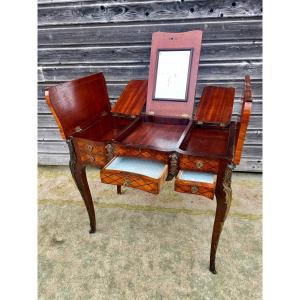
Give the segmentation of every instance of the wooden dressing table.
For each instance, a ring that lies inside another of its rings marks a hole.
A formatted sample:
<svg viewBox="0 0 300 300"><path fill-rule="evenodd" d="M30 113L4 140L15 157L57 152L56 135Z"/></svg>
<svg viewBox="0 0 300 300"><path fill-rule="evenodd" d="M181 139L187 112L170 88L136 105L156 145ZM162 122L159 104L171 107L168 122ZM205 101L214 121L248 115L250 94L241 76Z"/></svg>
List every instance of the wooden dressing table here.
<svg viewBox="0 0 300 300"><path fill-rule="evenodd" d="M85 167L89 165L101 167L100 176L103 183L116 185L118 194L120 194L122 185L157 194L163 186L164 181L174 179L174 190L177 192L198 194L213 200L216 195L217 205L211 244L210 271L216 274L215 259L219 238L230 207L232 198L231 179L233 167L240 162L244 142L251 111L252 96L249 76L245 77L244 97L239 122L231 121L235 90L233 87L205 87L195 114L193 113L195 92L202 37L201 30L182 33L154 33L152 37L150 67L148 80L134 80L129 82L114 107L110 107L105 80L102 73L92 75L46 89L45 96L48 104L59 127L61 135L67 141L70 152L70 170L87 208L92 233L96 231L96 223L94 207L86 176ZM176 73L176 66L183 74ZM177 62L172 64L172 57ZM169 97L167 94L170 82Z"/></svg>

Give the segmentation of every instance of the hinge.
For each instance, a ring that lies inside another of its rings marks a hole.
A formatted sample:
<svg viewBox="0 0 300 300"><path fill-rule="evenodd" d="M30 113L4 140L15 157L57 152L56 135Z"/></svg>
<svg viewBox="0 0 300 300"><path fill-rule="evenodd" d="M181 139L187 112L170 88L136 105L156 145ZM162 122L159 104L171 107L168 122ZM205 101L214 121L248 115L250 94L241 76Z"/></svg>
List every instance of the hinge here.
<svg viewBox="0 0 300 300"><path fill-rule="evenodd" d="M76 126L75 128L75 132L79 132L83 129L79 126Z"/></svg>
<svg viewBox="0 0 300 300"><path fill-rule="evenodd" d="M154 111L149 111L148 114L150 115L154 115Z"/></svg>
<svg viewBox="0 0 300 300"><path fill-rule="evenodd" d="M185 118L189 118L190 116L189 115L185 113L186 114L181 114L181 117Z"/></svg>
<svg viewBox="0 0 300 300"><path fill-rule="evenodd" d="M227 124L223 122L209 122L197 121L196 124L201 125L203 124L216 126L225 127L227 126Z"/></svg>

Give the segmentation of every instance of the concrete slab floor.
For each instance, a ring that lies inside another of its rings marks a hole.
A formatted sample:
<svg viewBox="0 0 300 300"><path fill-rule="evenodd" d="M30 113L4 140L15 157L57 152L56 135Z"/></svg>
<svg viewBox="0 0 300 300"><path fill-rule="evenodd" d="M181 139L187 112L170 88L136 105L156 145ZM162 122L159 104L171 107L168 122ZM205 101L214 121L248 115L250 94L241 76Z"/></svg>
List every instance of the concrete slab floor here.
<svg viewBox="0 0 300 300"><path fill-rule="evenodd" d="M165 183L160 195L154 195L129 188L122 188L122 195L117 195L116 187L100 183L99 169L88 168L87 175L95 205L97 222L97 232L92 235L88 234L88 217L81 197L74 183L68 167L39 167L38 178L39 225L39 299L261 299L261 228L262 178L261 174L234 173L232 181L233 195L232 206L222 234L217 255L217 275L212 275L208 270L210 242L216 202L202 197L173 192L174 181Z"/></svg>

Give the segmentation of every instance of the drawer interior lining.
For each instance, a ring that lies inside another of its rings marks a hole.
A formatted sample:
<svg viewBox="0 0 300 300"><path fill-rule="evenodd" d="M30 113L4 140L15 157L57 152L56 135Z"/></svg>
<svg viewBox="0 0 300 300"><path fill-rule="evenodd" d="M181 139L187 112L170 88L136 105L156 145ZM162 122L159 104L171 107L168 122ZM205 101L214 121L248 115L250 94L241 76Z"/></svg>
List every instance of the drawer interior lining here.
<svg viewBox="0 0 300 300"><path fill-rule="evenodd" d="M191 181L200 182L212 183L213 184L215 180L215 174L211 173L201 172L185 170L182 170L180 175L179 179Z"/></svg>
<svg viewBox="0 0 300 300"><path fill-rule="evenodd" d="M105 168L108 170L113 170L129 172L138 174L143 175L157 179L160 178L165 166L164 164L158 161L148 160L143 159L139 158L130 157L122 156L118 156Z"/></svg>

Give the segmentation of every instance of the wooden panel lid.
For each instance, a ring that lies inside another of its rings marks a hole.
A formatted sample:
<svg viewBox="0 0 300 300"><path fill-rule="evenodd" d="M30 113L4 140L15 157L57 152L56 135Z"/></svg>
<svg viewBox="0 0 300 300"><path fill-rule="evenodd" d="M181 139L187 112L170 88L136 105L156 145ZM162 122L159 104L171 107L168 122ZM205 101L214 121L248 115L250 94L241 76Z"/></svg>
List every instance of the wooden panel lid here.
<svg viewBox="0 0 300 300"><path fill-rule="evenodd" d="M203 89L201 98L195 116L195 120L200 121L206 123L222 123L226 124L230 122L232 114L233 106L234 102L235 90L233 87L226 87L208 86Z"/></svg>
<svg viewBox="0 0 300 300"><path fill-rule="evenodd" d="M198 30L193 31L177 33L156 32L152 34L152 38L150 62L147 97L146 110L147 114L182 117L192 118L194 103L197 77L202 39L202 31ZM160 51L175 51L173 50L190 51L190 55L189 74L187 78L187 87L185 101L178 101L173 99L155 100L156 79L156 75L158 67L159 55Z"/></svg>
<svg viewBox="0 0 300 300"><path fill-rule="evenodd" d="M236 137L235 153L233 162L237 165L240 163L242 154L247 132L247 130L251 114L252 108L252 95L251 80L249 75L246 75L245 78L244 84L243 101L240 115L240 119L238 123L238 129Z"/></svg>
<svg viewBox="0 0 300 300"><path fill-rule="evenodd" d="M147 86L148 80L131 80L125 88L114 106L111 111L116 113L135 116L140 114L143 109L146 102L147 94Z"/></svg>
<svg viewBox="0 0 300 300"><path fill-rule="evenodd" d="M77 131L83 128L104 114L110 113L110 106L105 79L103 73L98 73L48 88L45 92L45 97L48 105L59 127L62 138L67 138Z"/></svg>

